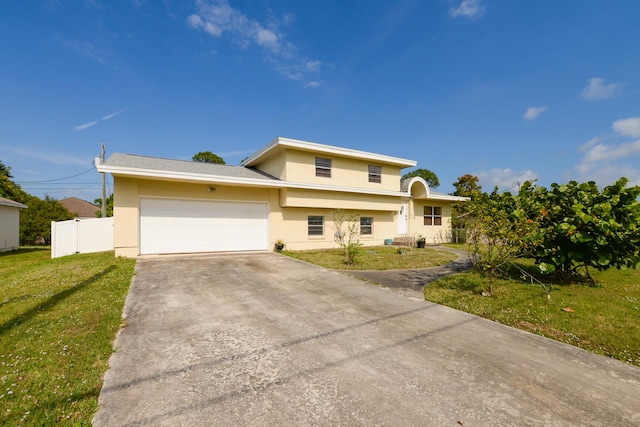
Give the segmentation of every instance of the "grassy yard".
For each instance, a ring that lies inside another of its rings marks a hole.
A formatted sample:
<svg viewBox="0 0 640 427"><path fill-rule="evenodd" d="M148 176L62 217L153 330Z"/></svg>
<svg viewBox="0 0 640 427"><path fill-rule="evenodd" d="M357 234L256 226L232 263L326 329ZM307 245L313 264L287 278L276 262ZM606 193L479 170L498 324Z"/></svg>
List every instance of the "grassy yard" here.
<svg viewBox="0 0 640 427"><path fill-rule="evenodd" d="M345 263L344 251L338 248L332 249L297 251L284 251L285 255L327 268L332 269L355 270L378 270L423 268L444 265L456 259L456 255L446 252L426 248L422 249L414 248L403 248L403 253L398 253L399 247L390 246L363 247L363 252L356 259L356 264L350 266Z"/></svg>
<svg viewBox="0 0 640 427"><path fill-rule="evenodd" d="M424 288L425 299L570 344L632 364L640 366L640 270L615 270L591 273L598 284L597 288L579 284L571 285L552 283L551 300L547 299L541 286L523 283L517 280L499 280L494 286L493 296L483 297L480 293L489 289L484 277L477 273L466 273L448 277L429 284ZM522 269L533 271L533 261L521 259L518 263Z"/></svg>
<svg viewBox="0 0 640 427"><path fill-rule="evenodd" d="M112 341L121 323L121 314L136 260L114 258L113 252L78 255L50 260L50 249L21 249L20 251L0 254L0 425L91 425L108 360L112 352Z"/></svg>

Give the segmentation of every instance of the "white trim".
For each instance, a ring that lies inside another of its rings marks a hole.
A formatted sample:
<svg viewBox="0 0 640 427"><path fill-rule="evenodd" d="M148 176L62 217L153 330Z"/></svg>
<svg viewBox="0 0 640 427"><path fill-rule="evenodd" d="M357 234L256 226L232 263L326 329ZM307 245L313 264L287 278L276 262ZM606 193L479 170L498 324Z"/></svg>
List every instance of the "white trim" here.
<svg viewBox="0 0 640 427"><path fill-rule="evenodd" d="M342 157L356 158L366 160L370 160L386 164L390 164L403 167L415 167L418 161L357 150L333 146L311 142L286 138L278 137L241 163L241 166L249 166L278 147L293 148L301 150L334 155Z"/></svg>

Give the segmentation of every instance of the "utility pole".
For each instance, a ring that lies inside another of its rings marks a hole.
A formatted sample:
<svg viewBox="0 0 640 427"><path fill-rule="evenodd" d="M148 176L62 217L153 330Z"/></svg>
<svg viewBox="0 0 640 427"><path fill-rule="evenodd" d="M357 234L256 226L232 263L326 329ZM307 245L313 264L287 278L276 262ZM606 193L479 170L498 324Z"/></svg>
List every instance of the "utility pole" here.
<svg viewBox="0 0 640 427"><path fill-rule="evenodd" d="M107 217L106 210L106 176L104 172L101 173L102 177L102 188L101 211L101 218L105 218ZM101 145L101 163L104 163L105 159L105 145L103 142Z"/></svg>

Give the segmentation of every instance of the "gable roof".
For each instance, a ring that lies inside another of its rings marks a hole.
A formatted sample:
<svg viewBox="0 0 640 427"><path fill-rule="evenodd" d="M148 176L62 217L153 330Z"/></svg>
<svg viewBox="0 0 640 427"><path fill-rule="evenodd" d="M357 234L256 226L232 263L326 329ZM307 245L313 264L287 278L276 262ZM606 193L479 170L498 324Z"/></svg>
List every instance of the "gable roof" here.
<svg viewBox="0 0 640 427"><path fill-rule="evenodd" d="M0 197L0 205L18 208L28 208L28 206L18 202L2 197Z"/></svg>
<svg viewBox="0 0 640 427"><path fill-rule="evenodd" d="M210 182L250 184L258 181L266 184L281 180L255 169L237 166L160 158L127 154L115 153L103 163L99 163L99 158L96 158L96 166L100 172L106 172L118 175L124 175L143 176L151 178L156 178Z"/></svg>
<svg viewBox="0 0 640 427"><path fill-rule="evenodd" d="M256 165L265 159L287 148L293 148L297 150L308 151L322 154L373 161L378 163L394 165L403 168L416 166L417 161L395 157L374 153L351 149L298 140L280 137L278 137L241 163L244 166L252 166Z"/></svg>
<svg viewBox="0 0 640 427"><path fill-rule="evenodd" d="M68 197L58 201L63 205L67 210L78 217L87 217L94 218L96 217L96 213L100 208L100 207L82 199L75 197Z"/></svg>

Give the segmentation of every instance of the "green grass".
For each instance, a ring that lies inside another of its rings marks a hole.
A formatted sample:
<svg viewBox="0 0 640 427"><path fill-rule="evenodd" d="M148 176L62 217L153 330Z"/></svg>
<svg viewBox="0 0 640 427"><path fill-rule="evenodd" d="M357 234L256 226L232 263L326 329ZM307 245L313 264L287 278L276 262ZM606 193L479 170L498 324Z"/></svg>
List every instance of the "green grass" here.
<svg viewBox="0 0 640 427"><path fill-rule="evenodd" d="M89 425L98 406L97 401L109 358L113 351L112 342L121 323L121 314L136 260L115 258L113 252L77 255L50 260L50 249L23 249L19 251L0 254L0 425Z"/></svg>
<svg viewBox="0 0 640 427"><path fill-rule="evenodd" d="M422 249L414 248L403 248L403 254L398 253L399 247L391 246L362 247L363 252L357 256L355 264L350 266L345 263L344 251L340 249L330 249L299 251L286 251L282 254L327 268L331 269L354 270L378 270L423 268L444 265L456 259L457 255L447 252L426 248Z"/></svg>
<svg viewBox="0 0 640 427"><path fill-rule="evenodd" d="M640 366L640 270L625 269L591 273L598 284L597 288L581 284L567 285L552 283L551 300L547 299L540 285L525 284L515 280L499 280L494 286L493 296L483 297L480 292L488 290L488 283L479 273L466 273L448 277L428 284L425 288L425 299L570 344L632 364ZM533 271L532 261L522 260L517 263L524 269Z"/></svg>

